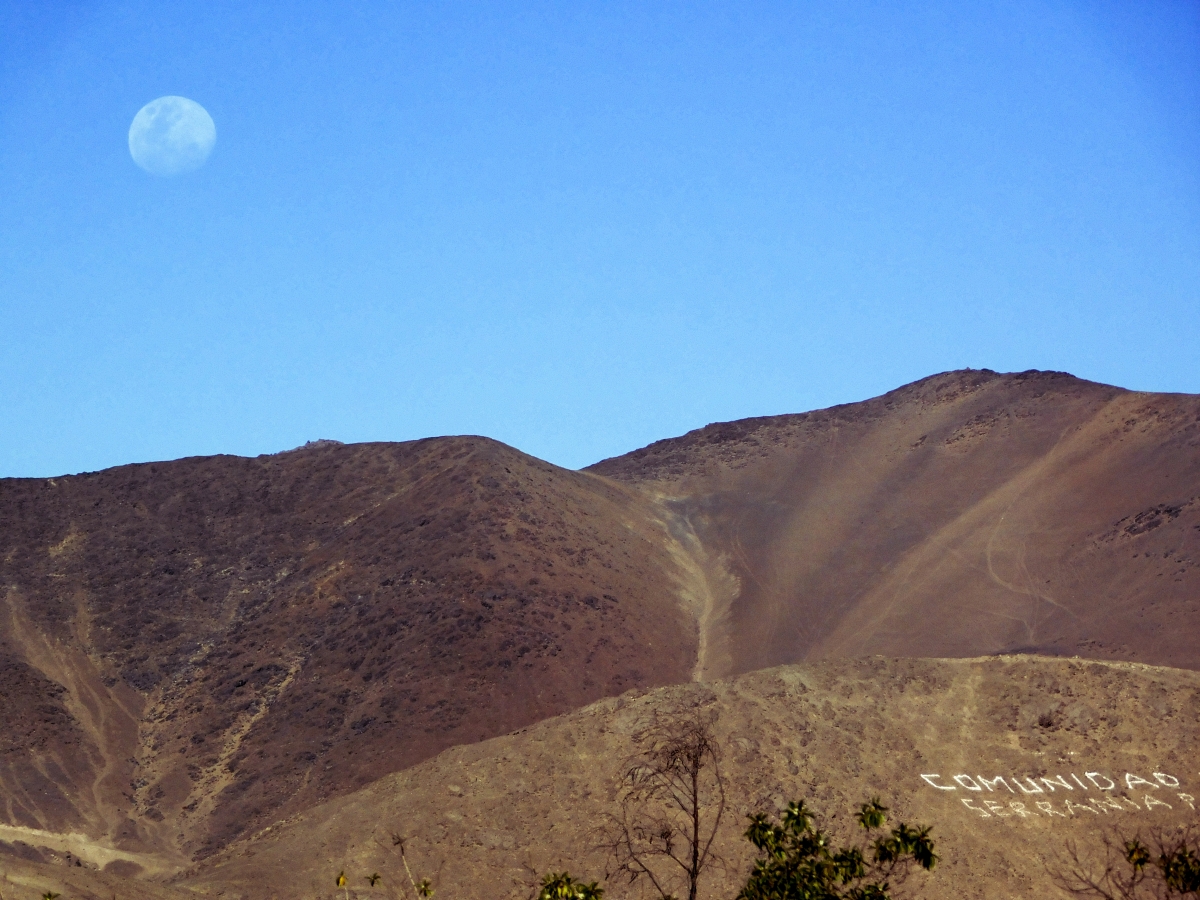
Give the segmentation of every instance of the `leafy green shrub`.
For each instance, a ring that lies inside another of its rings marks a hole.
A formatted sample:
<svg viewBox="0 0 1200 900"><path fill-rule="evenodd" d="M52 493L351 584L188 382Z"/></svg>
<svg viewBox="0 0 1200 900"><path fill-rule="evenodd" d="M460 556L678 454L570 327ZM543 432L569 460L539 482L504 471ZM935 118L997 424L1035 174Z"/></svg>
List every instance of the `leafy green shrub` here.
<svg viewBox="0 0 1200 900"><path fill-rule="evenodd" d="M538 895L536 900L601 900L604 891L596 882L586 883L575 881L567 872L561 873L550 873L543 877Z"/></svg>
<svg viewBox="0 0 1200 900"><path fill-rule="evenodd" d="M931 871L938 861L928 827L911 827L902 823L887 832L871 836L885 825L887 809L876 798L861 806L858 821L868 836L869 843L833 849L828 834L814 828L812 814L802 801L789 804L779 824L772 823L764 814L753 815L745 836L761 852L750 877L738 896L740 900L890 900L894 885L902 882L913 866Z"/></svg>

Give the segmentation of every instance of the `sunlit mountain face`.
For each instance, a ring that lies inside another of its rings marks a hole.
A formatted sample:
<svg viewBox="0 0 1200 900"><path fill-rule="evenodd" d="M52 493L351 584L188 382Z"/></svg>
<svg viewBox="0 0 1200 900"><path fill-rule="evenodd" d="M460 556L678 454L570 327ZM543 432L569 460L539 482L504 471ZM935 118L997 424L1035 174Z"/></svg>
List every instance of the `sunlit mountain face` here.
<svg viewBox="0 0 1200 900"><path fill-rule="evenodd" d="M7 694L0 841L34 863L67 858L159 875L180 872L269 827L458 746L475 744L632 690L716 680L777 665L840 658L964 658L1018 654L1199 669L1200 398L1131 392L1056 373L966 371L934 376L867 402L813 412L713 425L577 471L564 470L482 437L439 438L402 444L315 445L259 458L209 457L123 467L80 476L0 481L4 626L0 644Z"/></svg>

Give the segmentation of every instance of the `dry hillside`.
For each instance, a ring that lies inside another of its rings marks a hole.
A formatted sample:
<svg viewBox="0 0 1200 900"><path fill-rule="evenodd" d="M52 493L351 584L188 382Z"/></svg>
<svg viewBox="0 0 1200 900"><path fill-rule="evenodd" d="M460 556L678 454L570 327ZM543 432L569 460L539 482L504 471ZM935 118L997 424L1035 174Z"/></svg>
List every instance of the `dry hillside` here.
<svg viewBox="0 0 1200 900"><path fill-rule="evenodd" d="M709 610L702 639L705 672L714 677L808 659L869 655L945 657L1021 652L1136 661L1200 669L1200 403L1198 396L1146 394L1085 382L1065 374L968 371L935 376L869 401L808 413L714 425L590 467L590 471L639 487L677 514L680 532L698 548L709 573Z"/></svg>
<svg viewBox="0 0 1200 900"><path fill-rule="evenodd" d="M451 438L406 444L323 447L256 459L223 457L134 466L67 478L0 482L0 578L0 671L8 691L0 749L0 841L11 827L87 834L121 850L158 852L168 868L270 821L420 761L449 746L489 738L629 688L688 680L694 661L695 624L674 599L680 575L656 512L639 494L614 482L561 470L486 439Z"/></svg>
<svg viewBox="0 0 1200 900"><path fill-rule="evenodd" d="M594 825L613 810L613 784L621 762L656 714L714 713L724 754L729 810L718 846L730 870L709 882L708 897L733 897L751 861L751 847L740 838L749 811L775 810L789 799L807 798L836 832L844 834L851 812L870 795L884 796L898 818L930 825L945 864L917 883L928 899L1056 897L1046 874L1071 838L1090 846L1106 827L1129 832L1199 822L1200 771L1195 750L1200 734L1200 673L1134 665L1027 657L974 660L838 660L761 671L727 681L632 692L503 738L447 751L431 761L319 807L205 864L180 884L240 898L331 895L332 875L345 868L358 900L388 897L384 884L372 891L363 876L377 871L392 879L402 875L388 838L393 830L408 834L414 863L422 872L440 873L439 890L455 898L525 897L532 873L567 868L586 879L601 878L610 861L595 845ZM610 897L638 896L637 889L609 880Z"/></svg>
<svg viewBox="0 0 1200 900"><path fill-rule="evenodd" d="M1062 866L1069 840L1093 854L1103 834L1147 833L1198 824L1200 711L1200 673L1121 663L1015 656L968 660L835 660L759 671L730 680L629 692L500 738L448 749L437 757L291 817L166 880L127 880L87 868L0 858L0 892L12 900L54 890L74 900L107 900L115 893L138 900L182 900L199 895L239 900L304 896L328 900L343 896L333 879L345 870L349 900L397 900L405 877L390 836L404 833L416 877L433 876L438 896L528 898L538 873L565 868L580 877L603 879L611 861L596 845L595 825L614 809L615 777L641 732L659 716L715 715L729 806L716 844L727 865L703 883L705 897L732 897L753 856L740 835L749 811L775 811L789 799L804 798L822 815L821 823L841 839L855 832L849 817L858 803L876 793L886 800L894 820L931 825L942 864L908 885L930 900L1018 900L1067 896L1055 890L1050 875ZM613 899L642 896L637 888L611 878L606 885ZM383 875L375 887L365 877Z"/></svg>
<svg viewBox="0 0 1200 900"><path fill-rule="evenodd" d="M870 401L815 412L714 425L572 473L482 437L439 438L402 444L321 445L260 458L205 457L50 479L0 479L0 859L29 884L46 884L69 863L78 894L97 870L216 889L267 890L238 867L247 852L311 879L341 853L365 861L350 831L326 848L275 823L306 821L401 784L426 837L446 803L408 780L464 753L525 787L502 801L535 817L567 815L556 769L519 739L504 766L482 742L629 691L720 679L783 664L831 661L805 671L857 685L859 714L817 725L839 708L832 694L797 720L783 709L730 726L729 740L762 743L770 729L809 728L789 766L811 758L806 782L776 782L839 809L865 785L907 804L902 773L863 759L857 771L882 773L830 795L855 727L864 753L873 727L890 728L867 695L909 665L904 703L948 689L957 697L1010 663L835 663L852 657L943 658L1020 654L1118 661L1116 668L1024 660L1057 674L1060 696L1075 678L1107 677L1075 692L1091 733L1140 744L1119 728L1142 719L1154 677L1190 685L1200 652L1200 396L1133 393L1056 374L965 371L934 376ZM936 704L914 712L942 755L973 720ZM536 821L510 817L498 837L462 837L508 860L512 834L540 835ZM1161 734L1185 734L1179 706L1154 702ZM1059 701L1032 691L1002 715L1025 726L1028 709ZM606 775L611 747L598 736L590 779ZM1007 731L1006 746L1020 748L1042 732ZM769 776L746 769L746 804L763 799L749 786ZM676 687L657 697L700 696L710 688ZM1133 664L1171 667L1151 678ZM523 807L526 794L552 806Z"/></svg>

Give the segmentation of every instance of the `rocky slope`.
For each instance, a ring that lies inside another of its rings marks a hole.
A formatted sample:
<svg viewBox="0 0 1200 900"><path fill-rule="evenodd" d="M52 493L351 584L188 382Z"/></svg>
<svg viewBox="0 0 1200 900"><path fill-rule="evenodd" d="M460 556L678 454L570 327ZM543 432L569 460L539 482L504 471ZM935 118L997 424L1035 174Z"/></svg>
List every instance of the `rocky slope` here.
<svg viewBox="0 0 1200 900"><path fill-rule="evenodd" d="M714 602L702 636L705 672L717 676L807 659L868 655L939 657L1018 652L1128 660L1200 669L1200 411L1200 396L1139 394L1054 373L1001 374L970 371L935 376L870 401L810 413L714 425L593 466L588 470L649 492L676 513L708 562Z"/></svg>
<svg viewBox="0 0 1200 900"><path fill-rule="evenodd" d="M179 884L237 897L332 894L333 876L345 869L357 900L386 897L404 873L389 840L394 831L408 835L410 863L436 878L439 892L454 897L529 896L535 873L566 868L587 880L602 878L612 862L596 845L596 825L616 810L614 783L639 734L660 716L712 715L722 749L728 807L716 846L727 865L707 881L705 896L732 897L749 870L753 850L741 837L748 814L804 797L837 835L852 836L851 815L871 795L883 797L895 820L931 824L942 865L912 883L917 896L932 898L1021 898L1058 896L1048 875L1059 866L1070 839L1092 848L1107 829L1130 833L1197 823L1200 780L1195 751L1200 734L1200 673L1133 665L1019 656L970 660L836 660L760 671L725 681L632 692L505 737L457 749L295 818L207 863ZM640 896L641 886L608 879L609 897ZM388 880L372 888L364 877L374 871Z"/></svg>
<svg viewBox="0 0 1200 900"><path fill-rule="evenodd" d="M320 448L258 459L216 458L134 466L70 478L0 482L0 668L9 691L0 764L0 841L5 826L87 834L119 850L159 852L168 868L277 818L427 758L445 747L491 737L635 686L687 681L694 663L695 625L676 597L684 572L672 561L671 542L654 508L635 491L593 476L560 470L486 439L450 438L410 444Z"/></svg>
<svg viewBox="0 0 1200 900"><path fill-rule="evenodd" d="M626 691L726 677L782 664L882 655L898 658L1039 654L1200 669L1200 397L1131 393L1057 373L964 372L934 376L874 400L811 413L715 425L573 473L483 438L441 438L404 444L322 445L256 459L219 457L133 466L56 479L0 480L0 675L6 691L0 733L0 846L36 884L69 862L73 870L172 878L252 837L456 747L469 747ZM1135 713L1118 689L1104 717L1113 726ZM438 815L438 798L415 799L412 816ZM205 867L203 885L226 878ZM819 767L806 786L823 790Z"/></svg>

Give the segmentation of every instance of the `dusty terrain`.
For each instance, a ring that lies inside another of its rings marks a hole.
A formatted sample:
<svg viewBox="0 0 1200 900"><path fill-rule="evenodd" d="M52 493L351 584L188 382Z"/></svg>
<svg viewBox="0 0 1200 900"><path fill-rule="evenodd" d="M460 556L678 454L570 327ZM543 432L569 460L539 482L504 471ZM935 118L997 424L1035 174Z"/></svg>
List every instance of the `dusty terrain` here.
<svg viewBox="0 0 1200 900"><path fill-rule="evenodd" d="M714 601L702 638L704 671L715 677L806 659L868 655L947 657L1019 652L1125 660L1200 669L1200 410L1200 396L1132 393L1055 373L1005 375L970 370L935 376L870 401L810 413L714 425L593 466L588 470L647 490L677 514L688 537L704 550Z"/></svg>
<svg viewBox="0 0 1200 900"><path fill-rule="evenodd" d="M450 438L403 445L325 447L252 460L223 457L128 467L72 478L0 482L0 535L4 601L0 608L0 663L9 692L0 765L0 841L7 826L86 834L113 850L151 854L167 870L277 818L431 756L446 747L492 737L631 687L685 681L694 667L695 625L675 597L682 578L656 510L634 490L593 476L560 470L486 439ZM100 849L92 861L104 865L110 850Z"/></svg>
<svg viewBox="0 0 1200 900"><path fill-rule="evenodd" d="M1200 734L1200 672L1025 656L978 660L841 660L763 670L728 681L632 692L502 738L445 752L433 760L309 812L244 845L235 846L182 881L191 887L245 897L329 894L333 876L343 869L354 876L357 897L387 896L369 888L363 876L377 871L394 879L402 874L387 838L397 830L409 836L412 861L421 872L438 874L438 889L453 897L528 896L533 872L567 869L590 880L603 877L609 860L595 845L594 825L613 809L613 788L620 765L655 712L670 715L700 710L716 713L730 805L718 845L730 871L710 881L709 896L733 896L754 856L741 836L749 811L774 811L791 799L805 797L840 834L858 803L872 795L885 797L897 819L931 825L944 864L920 882L922 897L1023 898L1055 895L1046 873L1071 838L1087 842L1108 826L1141 831L1199 821L1200 771L1195 751ZM627 884L608 882L611 896L639 896Z"/></svg>
<svg viewBox="0 0 1200 900"><path fill-rule="evenodd" d="M334 858L366 865L359 823L337 838L338 809L419 823L420 840L433 841L445 804L418 785L460 757L496 771L490 796L513 815L468 837L467 870L511 881L516 856L565 845L539 827L571 812L561 792L584 784L574 803L600 801L611 747L599 735L589 771L567 776L567 745L497 737L576 710L579 737L619 707L587 705L628 691L715 680L791 662L805 665L719 686L681 687L615 702L660 704L716 691L725 723L743 714L731 697L761 679L858 686L861 715L838 718L834 695L804 713L805 740L787 765L810 773L802 783L738 764L747 806L802 792L842 812L869 785L908 812L967 835L991 822L934 817L881 748L861 737L880 727L936 763L966 726L952 704L911 706L931 744L888 719L869 694L910 665L900 706L950 690L958 700L1008 666L1042 666L1059 681L989 710L978 739L1035 754L1031 740L1104 734L1158 766L1160 749L1194 746L1195 707L1153 695L1152 682L1192 691L1200 644L1200 397L1133 393L1056 373L962 372L934 376L871 401L810 413L714 425L572 473L482 437L439 438L405 444L322 445L255 459L215 456L52 479L0 480L0 675L5 691L0 738L0 860L11 884L46 886L70 873L72 895L104 895L131 876L129 894L204 890L287 894L302 876L316 890ZM803 723L758 700L738 739L764 744ZM986 662L837 662L876 654L899 658L1027 654L1118 661L1113 667L1023 657ZM998 886L1021 867L976 842L970 876ZM859 773L881 773L832 795L854 744ZM1029 705L1051 705L1072 700L1037 713L1047 724L1024 732ZM247 859L260 860L271 880L248 875ZM1084 751L1050 742L1043 754ZM487 755L515 740L507 761ZM375 810L385 794L407 804ZM1108 766L1128 759L1089 751Z"/></svg>

